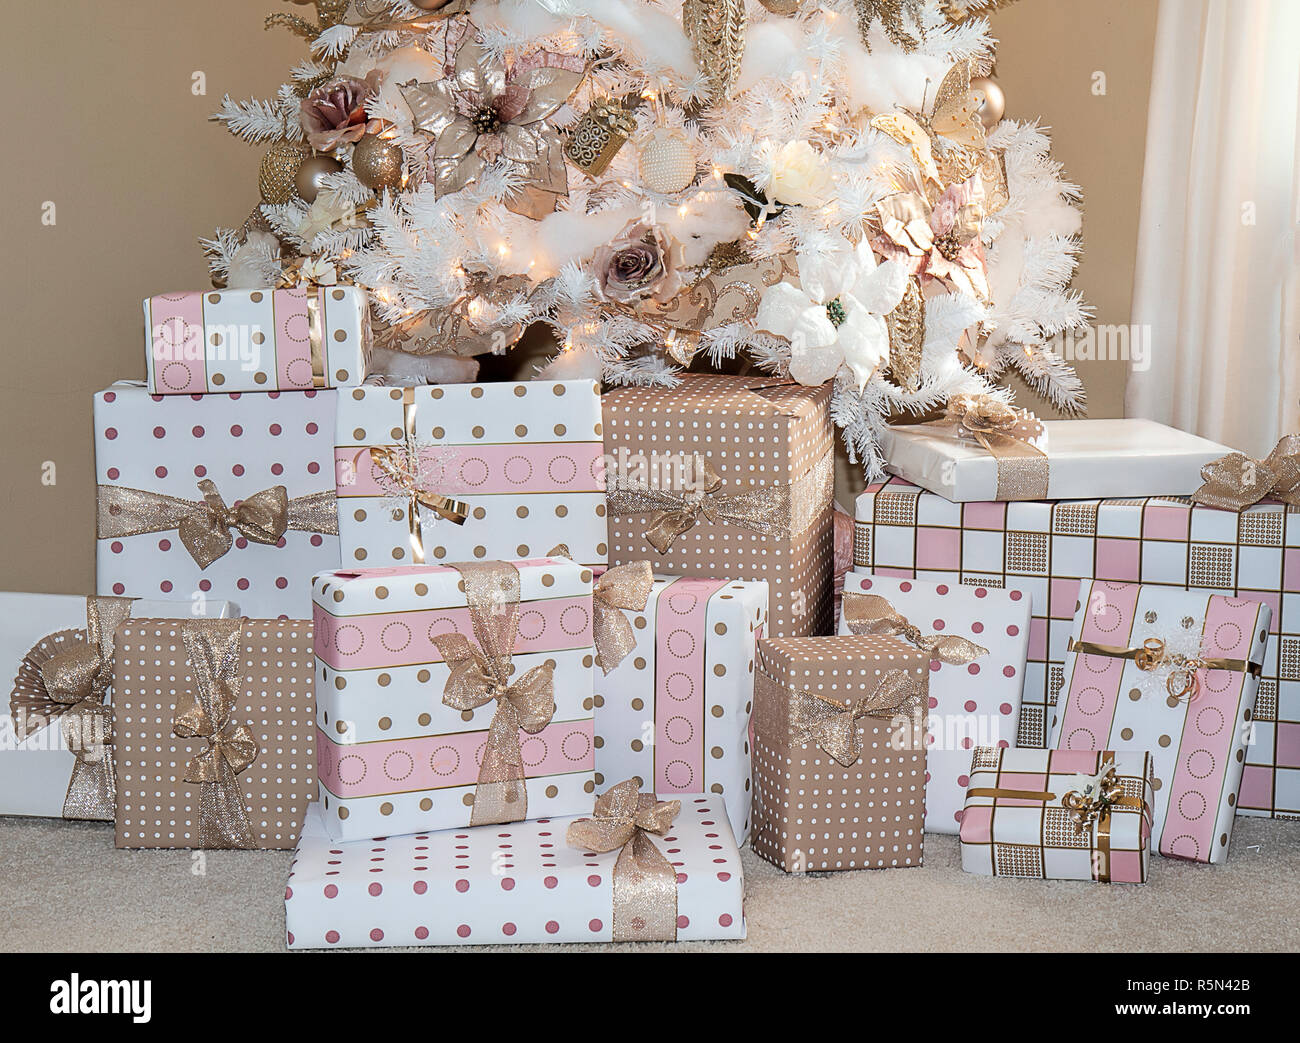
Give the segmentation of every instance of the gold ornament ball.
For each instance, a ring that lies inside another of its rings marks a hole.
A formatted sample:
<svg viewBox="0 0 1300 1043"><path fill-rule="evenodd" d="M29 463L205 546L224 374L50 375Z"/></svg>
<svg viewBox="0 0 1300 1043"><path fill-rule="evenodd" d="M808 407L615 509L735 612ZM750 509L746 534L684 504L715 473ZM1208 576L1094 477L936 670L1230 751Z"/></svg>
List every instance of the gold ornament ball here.
<svg viewBox="0 0 1300 1043"><path fill-rule="evenodd" d="M1005 95L999 84L990 77L978 76L971 79L970 84L971 92L980 102L978 113L981 122L986 130L990 130L1001 121L1005 113Z"/></svg>
<svg viewBox="0 0 1300 1043"><path fill-rule="evenodd" d="M803 0L758 0L768 12L781 16L788 16L796 14L800 8Z"/></svg>
<svg viewBox="0 0 1300 1043"><path fill-rule="evenodd" d="M394 193L402 186L403 156L400 146L392 141L383 139L375 135L366 135L356 143L352 156L352 170L357 179L366 187L377 193L387 190Z"/></svg>
<svg viewBox="0 0 1300 1043"><path fill-rule="evenodd" d="M315 201L322 187L322 179L326 176L343 170L342 164L330 156L322 154L314 154L305 159L298 168L294 181L295 188L299 197L309 204Z"/></svg>
<svg viewBox="0 0 1300 1043"><path fill-rule="evenodd" d="M259 187L262 200L267 204L278 205L288 203L293 196L295 179L300 166L313 152L307 144L284 141L280 141L271 145L262 158L259 174Z"/></svg>
<svg viewBox="0 0 1300 1043"><path fill-rule="evenodd" d="M639 165L641 180L644 186L657 193L668 195L682 191L694 181L696 173L696 157L690 141L684 132L678 129L661 127L651 132L639 148Z"/></svg>

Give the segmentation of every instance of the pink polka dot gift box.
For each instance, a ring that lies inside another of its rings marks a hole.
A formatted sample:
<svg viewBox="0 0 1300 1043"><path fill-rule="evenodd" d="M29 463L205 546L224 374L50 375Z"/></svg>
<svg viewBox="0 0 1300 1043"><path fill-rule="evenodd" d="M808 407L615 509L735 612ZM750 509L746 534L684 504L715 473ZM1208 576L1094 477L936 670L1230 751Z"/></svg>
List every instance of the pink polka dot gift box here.
<svg viewBox="0 0 1300 1043"><path fill-rule="evenodd" d="M332 838L345 840L575 813L590 807L594 791L593 678L593 570L562 557L331 571L313 579L320 798L324 823Z"/></svg>
<svg viewBox="0 0 1300 1043"><path fill-rule="evenodd" d="M1154 766L1153 845L1161 855L1208 863L1226 861L1248 747L1254 736L1254 714L1271 621L1271 608L1258 600L1161 587L1096 580L1082 584L1061 691L1051 716L1051 746L1064 750L1127 749L1150 750Z"/></svg>
<svg viewBox="0 0 1300 1043"><path fill-rule="evenodd" d="M583 815L342 843L329 839L321 813L310 814L290 871L285 894L286 943L289 948L322 948L654 941L663 942L745 938L743 866L720 799L715 795L679 794L680 809L661 814L654 832L629 825L593 850L570 846L570 829ZM629 869L648 869L652 895L620 879Z"/></svg>
<svg viewBox="0 0 1300 1043"><path fill-rule="evenodd" d="M971 751L977 746L1014 746L1026 663L1031 613L1030 597L1022 591L929 582L851 572L846 577L839 632L897 634L930 656L928 704L925 831L957 834L969 778Z"/></svg>
<svg viewBox="0 0 1300 1043"><path fill-rule="evenodd" d="M335 392L330 390L257 394L151 395L139 382L119 382L94 397L97 591L100 595L231 600L243 614L259 618L308 618L310 611L310 577L339 563L332 467Z"/></svg>

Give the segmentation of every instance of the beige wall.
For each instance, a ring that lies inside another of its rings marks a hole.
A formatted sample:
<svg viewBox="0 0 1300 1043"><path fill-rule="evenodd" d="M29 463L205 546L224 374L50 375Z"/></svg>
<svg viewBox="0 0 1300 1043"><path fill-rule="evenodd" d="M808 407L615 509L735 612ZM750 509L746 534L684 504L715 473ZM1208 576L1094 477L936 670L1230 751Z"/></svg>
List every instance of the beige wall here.
<svg viewBox="0 0 1300 1043"><path fill-rule="evenodd" d="M224 91L239 97L270 94L304 48L285 31L263 32L261 19L272 10L307 11L270 0L222 0L215 2L65 0L12 6L0 45L10 118L4 179L5 235L0 261L7 377L0 382L0 442L7 447L0 518L0 589L83 593L93 588L93 455L90 396L116 378L143 376L140 300L151 293L208 285L196 238L219 224L238 224L256 201L257 149L245 147L205 120ZM1077 281L1105 321L1127 323L1155 0L1026 0L993 19L1004 42L998 71L1015 117L1039 112L1054 127L1057 155L1088 195L1087 256ZM1118 414L1123 376L1111 366L1085 368L1095 415ZM1108 72L1109 94L1093 98L1089 78L1095 68ZM191 93L194 72L206 74L206 97ZM56 224L42 225L42 206L54 202Z"/></svg>

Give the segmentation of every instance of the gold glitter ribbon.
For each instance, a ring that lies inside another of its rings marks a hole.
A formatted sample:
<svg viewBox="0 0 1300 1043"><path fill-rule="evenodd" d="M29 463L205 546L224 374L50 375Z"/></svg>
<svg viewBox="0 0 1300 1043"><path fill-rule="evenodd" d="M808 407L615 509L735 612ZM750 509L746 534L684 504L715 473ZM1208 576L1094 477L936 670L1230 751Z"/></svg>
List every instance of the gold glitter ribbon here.
<svg viewBox="0 0 1300 1043"><path fill-rule="evenodd" d="M847 591L843 593L842 610L843 619L851 633L858 635L875 635L900 636L916 648L943 662L955 665L966 665L987 654L988 650L974 642L958 635L925 634L894 608L886 598L878 595Z"/></svg>
<svg viewBox="0 0 1300 1043"><path fill-rule="evenodd" d="M1198 672L1204 670L1226 670L1258 677L1262 674L1262 664L1236 658L1189 656L1168 652L1164 640L1158 637L1148 637L1140 647L1128 648L1075 639L1070 637L1066 650L1082 654L1132 660L1139 669L1149 673L1166 668L1171 671L1166 681L1166 689L1173 698L1194 700L1199 691Z"/></svg>
<svg viewBox="0 0 1300 1043"><path fill-rule="evenodd" d="M454 632L441 633L431 638L450 670L442 698L443 705L466 712L495 701L496 707L487 735L475 791L471 825L520 821L527 818L527 794L519 732L534 734L547 727L554 715L553 666L548 662L531 669L511 684L513 650L518 633L520 586L519 570L508 561L451 564L461 575L477 646L465 636Z"/></svg>
<svg viewBox="0 0 1300 1043"><path fill-rule="evenodd" d="M597 580L593 593L593 634L596 651L595 662L606 674L617 666L636 646L634 630L623 611L644 611L653 585L652 567L648 561L637 561L611 568Z"/></svg>
<svg viewBox="0 0 1300 1043"><path fill-rule="evenodd" d="M232 528L251 541L274 546L288 529L333 535L337 534L336 498L333 489L289 499L282 484L260 491L228 507L212 480L204 479L197 484L204 499L195 501L149 491L111 485L97 486L97 538L119 538L175 530L181 542L202 570L227 553L233 545Z"/></svg>
<svg viewBox="0 0 1300 1043"><path fill-rule="evenodd" d="M306 297L309 337L310 356L313 384L313 388L323 388L327 386L325 365L323 324L320 312L319 292L313 289Z"/></svg>
<svg viewBox="0 0 1300 1043"><path fill-rule="evenodd" d="M571 822L565 835L568 846L599 854L620 848L612 876L613 941L675 941L677 936L677 877L675 869L651 838L651 834L665 835L681 808L680 800L658 801L652 793L641 793L635 778L617 784L595 800L593 816Z"/></svg>
<svg viewBox="0 0 1300 1043"><path fill-rule="evenodd" d="M243 619L216 619L184 622L181 628L182 640L190 665L193 686L178 693L173 722L173 734L181 740L204 739L207 743L186 765L182 779L200 786L197 847L251 849L257 846L237 776L256 759L259 750L249 726L232 719L243 685Z"/></svg>
<svg viewBox="0 0 1300 1043"><path fill-rule="evenodd" d="M1294 434L1282 438L1268 456L1261 460L1255 460L1241 453L1232 453L1206 464L1202 469L1203 484L1192 494L1191 499L1198 504L1239 512L1266 497L1271 497L1293 506L1300 505L1300 435Z"/></svg>
<svg viewBox="0 0 1300 1043"><path fill-rule="evenodd" d="M29 734L58 720L65 745L75 758L64 802L64 819L113 820L115 813L116 776L110 747L111 709L103 703L112 680L114 634L118 625L130 616L131 598L91 596L86 599L86 628L53 634L34 645L21 660L10 698L10 711L17 740L22 742ZM50 652L46 644L59 636L65 650Z"/></svg>
<svg viewBox="0 0 1300 1043"><path fill-rule="evenodd" d="M997 472L995 498L998 502L1048 499L1050 469L1048 456L1029 441L1042 431L1042 424L1033 415L984 394L958 394L948 401L945 420L922 425L926 427L949 428L956 438L973 440L994 458Z"/></svg>
<svg viewBox="0 0 1300 1043"><path fill-rule="evenodd" d="M793 483L746 487L735 491L724 490L723 481L703 454L691 454L692 464L681 489L658 488L651 478L615 473L607 490L609 512L617 517L646 513L651 516L643 534L649 544L661 554L666 554L677 538L702 521L733 524L771 538L790 538L803 532L830 502L833 490L833 451L829 451L807 472Z"/></svg>

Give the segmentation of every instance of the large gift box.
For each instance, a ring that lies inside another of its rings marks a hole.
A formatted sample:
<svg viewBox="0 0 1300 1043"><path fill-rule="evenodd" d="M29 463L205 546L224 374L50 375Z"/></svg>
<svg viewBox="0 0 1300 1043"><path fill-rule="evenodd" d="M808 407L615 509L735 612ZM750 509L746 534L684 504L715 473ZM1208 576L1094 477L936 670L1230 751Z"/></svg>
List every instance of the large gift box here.
<svg viewBox="0 0 1300 1043"><path fill-rule="evenodd" d="M606 563L608 551L601 409L598 383L590 380L462 384L400 388L371 385L340 393L335 460L343 564L351 566L538 557L563 542L578 562L589 566Z"/></svg>
<svg viewBox="0 0 1300 1043"><path fill-rule="evenodd" d="M763 635L767 617L767 584L686 577L650 577L648 564L620 566L602 575L596 587L598 668L595 679L595 754L596 784L631 777L661 796L703 791L723 797L737 843L744 843L750 827L750 724L753 696L756 640ZM639 609L625 612L617 607L623 591L639 581L647 586L638 592Z"/></svg>
<svg viewBox="0 0 1300 1043"><path fill-rule="evenodd" d="M310 622L243 618L203 620L132 619L118 627L114 682L114 753L117 778L116 841L118 848L220 848L277 850L294 848L316 789L312 642Z"/></svg>
<svg viewBox="0 0 1300 1043"><path fill-rule="evenodd" d="M1030 598L1022 591L872 576L851 572L846 578L839 633L897 635L930 657L928 709L925 828L929 832L957 834L969 779L972 749L979 746L996 747L1014 745L1026 663L1031 613Z"/></svg>
<svg viewBox="0 0 1300 1043"><path fill-rule="evenodd" d="M590 807L595 786L593 748L593 574L589 568L558 557L501 561L334 571L313 579L320 797L326 824L334 839L353 839L574 813Z"/></svg>
<svg viewBox="0 0 1300 1043"><path fill-rule="evenodd" d="M1153 819L1155 846L1162 855L1214 863L1226 860L1271 619L1271 609L1261 602L1194 591L1096 580L1082 584L1060 695L1051 712L1051 746L1063 749L1139 748L1151 750L1155 768Z"/></svg>
<svg viewBox="0 0 1300 1043"><path fill-rule="evenodd" d="M1145 883L1147 876L1152 834L1153 779L1151 754L1137 751L1073 751L977 747L970 768L970 785L960 829L962 870L973 874L1043 879L1086 880L1107 883Z"/></svg>
<svg viewBox="0 0 1300 1043"><path fill-rule="evenodd" d="M109 597L0 593L0 662L11 679L7 715L0 716L0 814L112 821L114 816L115 776L110 745L115 630L128 616L188 618L196 616L218 618L233 614L233 606L224 601L168 602Z"/></svg>
<svg viewBox="0 0 1300 1043"><path fill-rule="evenodd" d="M723 576L769 582L769 633L795 637L829 633L832 627L832 503L834 434L829 414L830 386L810 387L755 377L690 375L675 387L629 387L613 389L604 396L609 462L609 563L618 564L649 558L656 573Z"/></svg>
<svg viewBox="0 0 1300 1043"><path fill-rule="evenodd" d="M600 797L593 820L575 816L341 843L330 840L321 815L311 813L289 874L285 903L287 946L301 948L744 939L744 868L718 796L683 795L669 803L645 799L628 807L626 789ZM608 806L622 796L624 807Z"/></svg>
<svg viewBox="0 0 1300 1043"><path fill-rule="evenodd" d="M926 758L925 737L929 656L893 636L774 638L760 641L755 687L752 850L789 872L913 866L922 865Z"/></svg>
<svg viewBox="0 0 1300 1043"><path fill-rule="evenodd" d="M139 383L121 382L95 396L94 411L97 494L97 590L98 594L188 599L197 595L233 601L244 614L254 617L305 618L309 611L309 576L340 564L332 468L335 391L154 397Z"/></svg>
<svg viewBox="0 0 1300 1043"><path fill-rule="evenodd" d="M305 390L359 385L364 380L372 342L366 291L352 286L278 288L274 289L201 291L158 295L144 300L148 389L158 395Z"/></svg>

